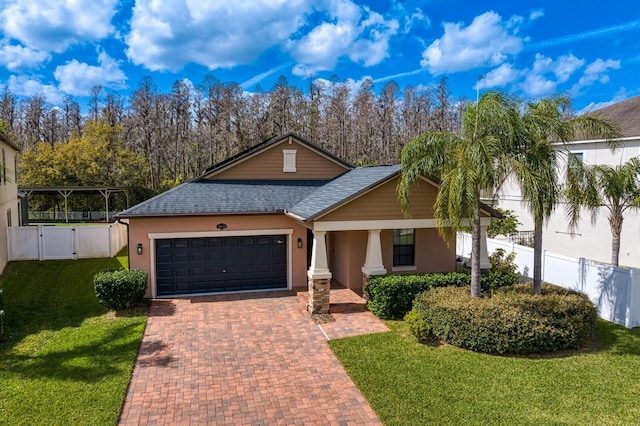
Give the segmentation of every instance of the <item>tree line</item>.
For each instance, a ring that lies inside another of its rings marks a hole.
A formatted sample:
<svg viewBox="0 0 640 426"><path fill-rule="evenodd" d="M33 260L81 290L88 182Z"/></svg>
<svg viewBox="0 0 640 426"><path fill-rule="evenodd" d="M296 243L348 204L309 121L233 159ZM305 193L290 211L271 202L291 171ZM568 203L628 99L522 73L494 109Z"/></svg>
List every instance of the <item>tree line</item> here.
<svg viewBox="0 0 640 426"><path fill-rule="evenodd" d="M293 132L348 162L355 164L376 164L397 163L406 141L425 133L435 131L458 132L465 99L452 99L445 77L435 86L406 86L403 90L392 80L376 91L371 80L365 80L355 92L348 81L339 81L336 76L329 81L311 81L306 91L289 84L284 76L279 77L273 87L266 91L258 87L253 93L246 92L236 82L222 82L212 76L207 76L196 86L185 80L176 81L168 93L161 92L151 77L143 77L130 95L125 96L96 87L91 90L86 113L82 114L80 104L72 97L65 97L61 105L52 106L42 94L20 99L5 87L0 96L0 117L6 124L14 140L23 150L19 183L30 185L41 184L45 176L37 177L44 162L66 164L66 174L54 173L50 184L129 185L127 179L100 181L106 173L85 173L80 167L86 167L76 154L73 161L66 161L65 152L71 153L70 144L86 152L98 134L101 147L111 150L104 157L123 154L126 158L136 158L135 165L147 189L156 192L199 175L208 167L261 141L279 135ZM127 171L114 173L109 176L127 176Z"/></svg>

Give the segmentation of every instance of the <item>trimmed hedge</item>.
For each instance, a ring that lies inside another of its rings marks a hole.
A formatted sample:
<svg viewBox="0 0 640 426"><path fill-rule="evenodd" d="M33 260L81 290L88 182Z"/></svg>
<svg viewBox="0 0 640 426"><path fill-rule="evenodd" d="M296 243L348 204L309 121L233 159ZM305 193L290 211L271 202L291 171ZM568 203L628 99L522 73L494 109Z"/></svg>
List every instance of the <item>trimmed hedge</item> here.
<svg viewBox="0 0 640 426"><path fill-rule="evenodd" d="M466 288L436 288L420 294L415 301L413 310L422 316L431 329L434 336L452 345L478 352L522 354L552 352L567 349L575 349L587 344L594 335L597 311L587 296L577 292L543 284L542 295L532 295L530 283L497 289L491 297L472 298Z"/></svg>
<svg viewBox="0 0 640 426"><path fill-rule="evenodd" d="M130 270L120 269L111 269L109 270L103 270L95 274L93 279L96 295L101 304L110 309L115 310L120 310L144 305L144 296L147 284L147 275L146 271L137 269Z"/></svg>
<svg viewBox="0 0 640 426"><path fill-rule="evenodd" d="M400 319L411 309L413 301L416 295L433 287L452 286L465 286L470 284L470 275L463 273L432 273L428 274L390 274L371 277L367 289L369 297L368 308L378 317L386 319Z"/></svg>

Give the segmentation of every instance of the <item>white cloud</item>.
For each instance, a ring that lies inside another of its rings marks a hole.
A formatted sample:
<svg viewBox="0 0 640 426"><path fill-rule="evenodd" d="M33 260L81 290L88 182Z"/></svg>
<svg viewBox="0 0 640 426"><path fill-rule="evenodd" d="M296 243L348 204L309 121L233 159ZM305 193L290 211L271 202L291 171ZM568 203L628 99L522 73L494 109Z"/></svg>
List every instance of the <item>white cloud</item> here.
<svg viewBox="0 0 640 426"><path fill-rule="evenodd" d="M529 16L529 20L532 21L536 20L544 16L544 10L542 9L538 9L531 11L531 12Z"/></svg>
<svg viewBox="0 0 640 426"><path fill-rule="evenodd" d="M361 79L355 80L351 78L346 79L337 83L337 84L342 85L347 85L349 89L350 95L351 100L356 96L362 85L367 79L371 80L371 76L363 76ZM331 88L334 83L330 80L322 78L317 78L312 81L317 85L323 89L324 94L329 95L331 94Z"/></svg>
<svg viewBox="0 0 640 426"><path fill-rule="evenodd" d="M627 89L623 87L619 89L611 100L597 103L592 102L579 111L578 114L582 114L604 108L613 104L618 103L627 99L630 97L626 90Z"/></svg>
<svg viewBox="0 0 640 426"><path fill-rule="evenodd" d="M414 26L414 25L419 24L423 24L427 29L431 27L430 19L426 16L420 8L416 8L414 12L410 14L406 13L403 9L401 9L404 13L404 21L402 30L404 34L409 34Z"/></svg>
<svg viewBox="0 0 640 426"><path fill-rule="evenodd" d="M15 71L26 68L31 68L39 66L44 62L50 60L51 56L47 52L39 51L24 47L20 45L7 45L0 45L0 65L5 67L11 71Z"/></svg>
<svg viewBox="0 0 640 426"><path fill-rule="evenodd" d="M177 71L188 63L196 63L212 69L233 67L237 65L250 63L266 50L283 43L304 24L305 15L313 10L306 0L207 1L199 0L178 0L170 2L159 0L138 0L135 5L131 21L131 31L124 37L128 47L126 54L133 63L144 66L152 71L167 70Z"/></svg>
<svg viewBox="0 0 640 426"><path fill-rule="evenodd" d="M121 89L126 87L126 77L119 67L119 63L102 51L98 56L99 66L90 65L73 60L64 65L57 67L54 73L55 78L59 81L59 89L64 93L76 96L84 96L89 94L91 88L98 85L116 89Z"/></svg>
<svg viewBox="0 0 640 426"><path fill-rule="evenodd" d="M19 41L27 47L35 50L61 52L72 44L105 38L113 32L113 28L110 23L115 11L117 0L50 0L44 1L18 0L3 8L0 14L0 26L4 33L5 37Z"/></svg>
<svg viewBox="0 0 640 426"><path fill-rule="evenodd" d="M523 71L526 76L525 80L521 86L524 92L533 97L540 97L552 94L556 90L558 85L565 82L579 69L584 65L585 61L572 55L561 56L555 60L540 54L536 54L532 69Z"/></svg>
<svg viewBox="0 0 640 426"><path fill-rule="evenodd" d="M495 12L487 12L476 17L469 26L463 27L461 23L444 23L444 35L435 41L425 49L422 55L421 66L428 69L432 75L438 75L443 73L464 71L479 67L500 65L510 56L519 53L523 48L523 40L515 35L519 28L520 20L513 18L506 22Z"/></svg>
<svg viewBox="0 0 640 426"><path fill-rule="evenodd" d="M494 69L489 72L479 80L474 87L474 89L483 89L495 87L503 87L511 83L520 77L521 73L517 70L513 68L512 64L505 63Z"/></svg>
<svg viewBox="0 0 640 426"><path fill-rule="evenodd" d="M8 80L7 85L8 89L13 93L19 96L24 96L28 97L36 95L43 95L47 101L54 104L62 103L63 95L55 86L42 83L36 80L23 76L19 76L11 75Z"/></svg>
<svg viewBox="0 0 640 426"><path fill-rule="evenodd" d="M293 74L301 76L311 76L320 71L333 69L340 58L346 55L351 61L361 63L365 66L372 66L378 64L389 55L389 42L392 36L398 32L399 24L395 19L387 19L366 7L361 8L349 0L334 0L329 8L329 22L322 22L307 34L299 39L289 40L288 47L294 59L298 62L293 70Z"/></svg>
<svg viewBox="0 0 640 426"><path fill-rule="evenodd" d="M599 58L588 65L584 73L574 88L577 89L591 85L597 82L604 84L609 83L609 77L608 72L611 70L616 70L621 68L620 60L613 60L611 59L603 60Z"/></svg>

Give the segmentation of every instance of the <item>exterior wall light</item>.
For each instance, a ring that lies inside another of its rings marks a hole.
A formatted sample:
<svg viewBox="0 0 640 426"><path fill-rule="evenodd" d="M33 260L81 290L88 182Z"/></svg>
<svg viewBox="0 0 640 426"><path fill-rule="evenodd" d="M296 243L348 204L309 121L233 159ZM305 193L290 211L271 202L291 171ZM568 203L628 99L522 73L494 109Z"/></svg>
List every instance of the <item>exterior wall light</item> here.
<svg viewBox="0 0 640 426"><path fill-rule="evenodd" d="M138 243L136 248L136 252L138 255L142 255L143 253L143 248L142 243Z"/></svg>
<svg viewBox="0 0 640 426"><path fill-rule="evenodd" d="M297 241L297 246L298 248L302 248L303 247L303 243L302 238L298 238Z"/></svg>
<svg viewBox="0 0 640 426"><path fill-rule="evenodd" d="M223 230L227 228L227 224L223 223L220 223L216 225L216 228L219 230Z"/></svg>

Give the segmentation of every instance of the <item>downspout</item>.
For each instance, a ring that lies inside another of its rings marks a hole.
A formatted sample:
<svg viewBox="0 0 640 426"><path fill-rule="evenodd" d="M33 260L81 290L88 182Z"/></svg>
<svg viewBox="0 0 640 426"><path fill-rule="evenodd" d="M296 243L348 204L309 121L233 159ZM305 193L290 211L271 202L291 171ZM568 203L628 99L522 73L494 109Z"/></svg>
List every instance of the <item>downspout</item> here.
<svg viewBox="0 0 640 426"><path fill-rule="evenodd" d="M131 249L130 245L130 241L129 224L126 222L122 222L121 218L117 218L117 222L126 226L127 232L127 248L128 252L127 259L127 269L131 269L130 266L130 261L131 263L130 256L130 249Z"/></svg>

